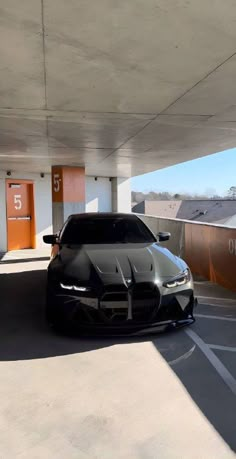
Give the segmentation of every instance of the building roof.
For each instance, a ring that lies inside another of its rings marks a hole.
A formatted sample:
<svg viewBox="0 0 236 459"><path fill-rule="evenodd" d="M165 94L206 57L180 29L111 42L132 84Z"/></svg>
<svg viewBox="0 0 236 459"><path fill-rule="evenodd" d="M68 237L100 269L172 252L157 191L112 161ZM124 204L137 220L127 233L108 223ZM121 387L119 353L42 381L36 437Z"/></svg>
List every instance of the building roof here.
<svg viewBox="0 0 236 459"><path fill-rule="evenodd" d="M231 217L221 220L217 222L216 223L231 227L236 227L236 214Z"/></svg>
<svg viewBox="0 0 236 459"><path fill-rule="evenodd" d="M178 201L174 200L170 201L145 201L145 213L148 214L153 215L156 213L163 216L163 217L170 218L177 218L177 215L181 205L182 201Z"/></svg>
<svg viewBox="0 0 236 459"><path fill-rule="evenodd" d="M236 214L236 200L186 200L188 201L183 201L177 214L177 218L203 222L214 223L219 222L224 219L226 220Z"/></svg>
<svg viewBox="0 0 236 459"><path fill-rule="evenodd" d="M173 201L144 201L144 212L148 215L154 215L169 218L177 218L186 220L206 222L209 223L217 223L232 226L236 226L236 200L224 199L220 200L211 199L207 200L195 200ZM134 208L133 211L139 211Z"/></svg>

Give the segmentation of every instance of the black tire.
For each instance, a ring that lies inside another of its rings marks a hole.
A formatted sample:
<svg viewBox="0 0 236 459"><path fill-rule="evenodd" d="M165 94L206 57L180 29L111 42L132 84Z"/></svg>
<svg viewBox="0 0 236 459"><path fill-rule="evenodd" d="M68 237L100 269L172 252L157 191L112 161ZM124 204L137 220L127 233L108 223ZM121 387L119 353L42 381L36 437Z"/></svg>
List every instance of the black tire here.
<svg viewBox="0 0 236 459"><path fill-rule="evenodd" d="M64 335L69 333L69 330L70 328L66 320L64 320L60 317L58 317L54 314L53 313L51 308L47 306L46 307L46 312L45 310L46 320L50 328L54 331L59 334L63 334Z"/></svg>
<svg viewBox="0 0 236 459"><path fill-rule="evenodd" d="M58 333L63 334L68 330L68 324L66 318L62 316L62 315L58 310L54 302L55 301L54 297L50 291L50 287L47 287L46 305L45 310L45 317L47 322L51 329L52 329Z"/></svg>

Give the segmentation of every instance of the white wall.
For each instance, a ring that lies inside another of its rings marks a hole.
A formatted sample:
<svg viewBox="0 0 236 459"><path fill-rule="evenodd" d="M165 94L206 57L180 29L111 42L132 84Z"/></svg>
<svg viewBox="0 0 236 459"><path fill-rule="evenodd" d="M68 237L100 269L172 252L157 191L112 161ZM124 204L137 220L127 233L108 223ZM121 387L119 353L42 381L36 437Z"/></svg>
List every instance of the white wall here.
<svg viewBox="0 0 236 459"><path fill-rule="evenodd" d="M7 176L5 171L0 171L0 242L0 252L3 252L7 250L6 213L6 194L5 189L6 179L21 179L32 180L34 183L35 204L36 227L36 248L46 247L42 240L42 236L45 234L52 233L52 210L51 187L51 178L50 174L45 174L44 178L40 178L40 174L12 173L11 177Z"/></svg>
<svg viewBox="0 0 236 459"><path fill-rule="evenodd" d="M130 213L131 211L131 190L130 179L128 178L117 177L112 179L112 210L115 212L119 212Z"/></svg>
<svg viewBox="0 0 236 459"><path fill-rule="evenodd" d="M111 182L109 178L99 177L95 181L95 177L91 177L87 176L86 179L86 212L108 212L112 211L112 195Z"/></svg>
<svg viewBox="0 0 236 459"><path fill-rule="evenodd" d="M48 247L44 244L42 239L43 235L48 234L52 234L53 231L52 226L52 207L51 184L51 175L46 173L43 179L35 180L35 202L36 224L36 242L37 248Z"/></svg>

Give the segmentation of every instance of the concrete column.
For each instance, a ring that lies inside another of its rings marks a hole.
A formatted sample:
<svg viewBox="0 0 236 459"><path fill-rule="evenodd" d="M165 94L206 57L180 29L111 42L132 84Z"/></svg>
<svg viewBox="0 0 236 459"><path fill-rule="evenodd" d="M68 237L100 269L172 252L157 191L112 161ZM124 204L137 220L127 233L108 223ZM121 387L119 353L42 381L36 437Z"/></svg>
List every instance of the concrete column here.
<svg viewBox="0 0 236 459"><path fill-rule="evenodd" d="M86 176L86 212L112 212L112 187L110 178L104 177L98 177Z"/></svg>
<svg viewBox="0 0 236 459"><path fill-rule="evenodd" d="M131 211L131 194L130 179L128 178L116 177L112 179L112 208L113 212L119 212L130 213Z"/></svg>
<svg viewBox="0 0 236 459"><path fill-rule="evenodd" d="M85 172L84 168L78 167L56 166L52 166L52 209L53 231L55 233L61 228L68 216L74 213L81 213L85 211Z"/></svg>

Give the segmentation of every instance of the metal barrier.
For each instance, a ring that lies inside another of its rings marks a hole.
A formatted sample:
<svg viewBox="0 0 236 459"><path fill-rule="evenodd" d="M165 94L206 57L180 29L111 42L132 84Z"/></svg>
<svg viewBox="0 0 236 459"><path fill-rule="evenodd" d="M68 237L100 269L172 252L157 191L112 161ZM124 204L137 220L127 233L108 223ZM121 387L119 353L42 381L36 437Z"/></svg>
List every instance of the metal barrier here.
<svg viewBox="0 0 236 459"><path fill-rule="evenodd" d="M168 248L175 254L185 259L192 271L194 273L234 291L236 291L236 228L230 228L220 225L210 224L174 219L167 219L160 217L147 216L139 214L139 216L149 227L156 234L160 231L169 231L172 235L171 240L164 244Z"/></svg>

